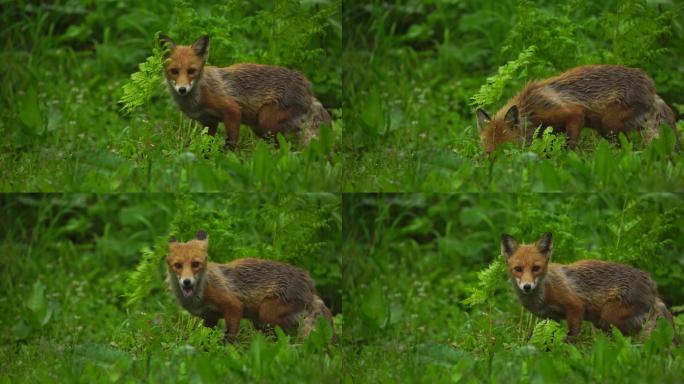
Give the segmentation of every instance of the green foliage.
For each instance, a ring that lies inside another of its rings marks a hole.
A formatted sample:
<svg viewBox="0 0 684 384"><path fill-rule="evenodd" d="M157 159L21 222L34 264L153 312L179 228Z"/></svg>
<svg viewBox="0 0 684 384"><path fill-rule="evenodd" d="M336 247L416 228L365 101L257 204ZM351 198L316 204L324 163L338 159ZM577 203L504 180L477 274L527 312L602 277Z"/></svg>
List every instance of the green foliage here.
<svg viewBox="0 0 684 384"><path fill-rule="evenodd" d="M163 262L170 233L182 240L192 238L200 227L209 233L211 259L222 262L246 256L278 259L306 268L314 280L319 294L335 313L341 310L340 288L341 282L339 251L341 224L339 217L340 197L332 194L308 194L282 195L281 194L214 194L2 195L0 201L6 219L0 222L0 253L26 255L19 264L16 258L0 258L0 269L9 278L0 280L0 288L6 293L0 300L0 327L6 330L0 350L0 382L46 381L57 376L64 382L131 381L185 382L189 380L253 382L332 382L341 376L341 348L329 343L333 332L327 324L319 324L309 339L303 341L284 335L275 340L267 339L246 320L242 321L238 343L223 344L223 323L215 329L204 328L198 319L180 308L165 283L166 267ZM341 319L335 317L336 327L341 327Z"/></svg>
<svg viewBox="0 0 684 384"><path fill-rule="evenodd" d="M566 331L560 324L552 320L545 319L538 322L535 326L531 337L529 343L540 348L546 348L551 349L556 348L562 345L565 339Z"/></svg>
<svg viewBox="0 0 684 384"><path fill-rule="evenodd" d="M20 1L4 7L0 19L5 27L0 34L5 49L0 54L4 70L0 76L5 85L0 92L0 133L6 138L0 145L0 172L3 176L2 191L174 192L256 190L294 192L338 190L341 165L335 144L341 135L341 69L338 63L341 49L340 1L301 2L288 0L261 3L237 1L197 3L163 0L142 3L127 0L118 2L104 1L76 1L54 6ZM244 61L283 65L301 71L311 80L317 97L335 116L334 123L321 132L320 138L304 148L292 142L278 149L258 138L245 125L236 151L222 150L224 135L221 128L217 137L207 137L200 126L181 114L164 90L161 78L162 55L155 37L163 31L180 44L190 44L202 33L211 33L210 65L225 66Z"/></svg>
<svg viewBox="0 0 684 384"><path fill-rule="evenodd" d="M658 92L666 102L679 108L684 102L680 91L684 86L684 75L676 63L684 60L684 8L677 2L648 2L644 0L589 2L478 1L468 0L456 2L427 2L411 1L389 7L381 1L344 7L345 34L343 58L346 112L345 131L341 142L343 190L349 192L385 191L390 192L551 192L636 191L684 191L684 170L681 152L671 153L668 128L661 131L662 138L646 147L638 134L632 134L619 146L609 143L591 129L584 130L577 150L561 149L559 140L550 151L526 146L504 149L491 156L483 157L476 126L475 107L489 106L491 115L529 82L555 76L577 65L609 63L640 67L653 78ZM598 164L601 173L593 172Z"/></svg>
<svg viewBox="0 0 684 384"><path fill-rule="evenodd" d="M684 238L678 218L684 211L684 198L678 194L616 194L612 193L572 194L507 194L498 193L422 194L346 194L343 199L344 235L344 254L343 305L346 319L341 340L349 354L344 360L352 381L449 382L458 378L468 378L475 382L558 382L616 381L636 383L654 378L666 382L676 382L684 370L680 362L683 348L672 345L672 328L663 320L649 340L624 336L617 331L606 334L586 321L574 344L566 343L567 322L539 321L523 308L509 284L505 284L506 268L500 252L500 235L508 232L522 243L533 243L547 230L554 234L553 262L568 263L582 259L610 260L629 264L649 272L658 285L658 292L666 302L677 304L684 300L684 289L672 279L681 279ZM682 323L681 311L673 307L676 325Z"/></svg>
<svg viewBox="0 0 684 384"><path fill-rule="evenodd" d="M158 286L158 267L164 254L160 251L155 252L150 247L145 247L141 250L142 258L135 270L131 272L128 278L128 285L131 287L132 291L126 293L128 306L134 304L144 299L150 292L153 286Z"/></svg>
<svg viewBox="0 0 684 384"><path fill-rule="evenodd" d="M154 54L146 59L144 62L139 65L139 71L131 74L130 80L122 86L123 94L119 102L123 104L122 109L125 113L131 113L134 109L142 106L150 100L154 91L159 88L161 81L161 74L163 67L163 52L158 46L153 49Z"/></svg>
<svg viewBox="0 0 684 384"><path fill-rule="evenodd" d="M536 46L532 45L520 53L516 59L509 62L498 68L497 75L486 78L486 83L480 87L480 89L472 98L471 105L481 107L491 104L500 100L505 88L510 85L510 81L516 73L524 67L528 66L534 57ZM526 77L524 71L520 77Z"/></svg>
<svg viewBox="0 0 684 384"><path fill-rule="evenodd" d="M477 287L472 289L471 295L462 302L465 304L471 306L478 305L490 300L493 296L496 288L500 286L500 283L506 271L506 267L502 256L497 258L485 269L478 272L478 283Z"/></svg>

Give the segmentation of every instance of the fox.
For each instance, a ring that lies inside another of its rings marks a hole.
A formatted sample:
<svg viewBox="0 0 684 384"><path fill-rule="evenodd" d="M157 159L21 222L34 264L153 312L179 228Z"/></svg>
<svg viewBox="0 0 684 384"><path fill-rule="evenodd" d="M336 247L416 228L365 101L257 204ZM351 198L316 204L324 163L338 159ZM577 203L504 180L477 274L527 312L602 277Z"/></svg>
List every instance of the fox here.
<svg viewBox="0 0 684 384"><path fill-rule="evenodd" d="M580 333L582 321L586 319L603 331L609 331L611 327L616 327L625 335L635 335L641 333L645 338L649 337L655 327L658 318L665 318L674 329L672 315L658 294L656 284L647 272L624 264L598 260L583 260L567 265L550 263L553 245L552 233L546 232L533 244L520 244L511 236L505 233L501 237L501 251L506 263L510 280L523 307L541 318L548 318L558 321L566 318L568 328L567 339L572 342Z"/></svg>
<svg viewBox="0 0 684 384"><path fill-rule="evenodd" d="M178 45L167 35L159 34L159 44L166 50L163 71L169 93L177 106L184 114L208 128L208 133L214 137L220 121L224 125L227 147L235 148L239 139L240 123L248 124L259 138L273 138L279 133L298 133L304 145L317 135L320 124L332 124L332 117L313 94L311 82L300 72L279 66L247 63L239 63L223 68L206 65L209 52L209 35L203 35L190 46Z"/></svg>
<svg viewBox="0 0 684 384"><path fill-rule="evenodd" d="M659 136L661 123L665 123L673 130L678 148L682 148L680 135L676 125L676 117L673 111L656 92L654 82L643 70L619 65L586 65L573 68L555 77L530 83L519 93L511 99L491 118L481 107L476 110L477 124L481 145L486 155L490 153L503 143L512 142L518 144L531 143L536 127L553 127L554 133L566 132L568 139L568 143L571 148L576 147L583 127L593 128L602 136L612 141L622 132L626 133L633 130L641 131L647 144Z"/></svg>
<svg viewBox="0 0 684 384"><path fill-rule="evenodd" d="M285 331L290 333L297 332L300 339L306 338L314 328L318 317L322 317L333 327L332 314L316 291L314 283L306 270L291 265L275 261L253 258L237 259L225 264L208 262L208 234L203 230L199 230L194 238L186 242L178 242L174 236L169 239L167 261L168 268L168 283L180 306L192 314L203 319L203 325L214 329L220 319L224 319L226 328L225 341L232 342L236 340L242 318L248 318L257 329L267 334L273 334L275 326L279 326Z"/></svg>

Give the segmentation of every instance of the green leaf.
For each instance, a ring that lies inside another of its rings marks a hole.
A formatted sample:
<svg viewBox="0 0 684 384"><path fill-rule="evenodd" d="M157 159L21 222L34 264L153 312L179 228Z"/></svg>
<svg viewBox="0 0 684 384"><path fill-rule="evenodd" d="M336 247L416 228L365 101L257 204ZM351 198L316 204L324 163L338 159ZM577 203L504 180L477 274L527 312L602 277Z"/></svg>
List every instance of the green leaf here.
<svg viewBox="0 0 684 384"><path fill-rule="evenodd" d="M26 303L27 308L33 313L33 324L37 327L42 327L49 321L52 311L48 307L45 297L45 286L39 281L34 283L31 295Z"/></svg>
<svg viewBox="0 0 684 384"><path fill-rule="evenodd" d="M22 123L29 129L32 134L38 134L39 132L42 120L41 112L39 107L37 93L35 87L31 86L20 100L19 105L20 105L19 116Z"/></svg>

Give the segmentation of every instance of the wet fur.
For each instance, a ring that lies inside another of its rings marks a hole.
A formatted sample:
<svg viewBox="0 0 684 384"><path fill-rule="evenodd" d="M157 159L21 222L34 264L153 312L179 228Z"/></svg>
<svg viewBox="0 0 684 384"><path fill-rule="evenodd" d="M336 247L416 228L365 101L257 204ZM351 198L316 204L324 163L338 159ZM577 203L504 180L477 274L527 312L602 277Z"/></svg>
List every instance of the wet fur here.
<svg viewBox="0 0 684 384"><path fill-rule="evenodd" d="M677 144L681 149L681 141L672 109L656 94L653 80L641 69L612 65L588 65L571 69L557 77L530 83L504 106L492 119L482 110L477 110L478 124L482 144L486 152L492 152L496 146L505 142L530 143L538 126L552 126L555 132L563 132L568 135L570 145L574 146L578 141L581 129L585 127L593 128L602 136L614 140L620 132L628 132L634 130L642 130L647 142L659 136L661 122L669 125L675 134ZM517 107L517 121L513 121L508 113L513 106Z"/></svg>
<svg viewBox="0 0 684 384"><path fill-rule="evenodd" d="M186 243L170 243L169 268L169 284L180 305L190 313L203 319L206 326L214 327L221 318L225 319L228 340L234 338L238 334L240 318L250 319L258 329L269 332L277 325L286 331L299 331L300 337L306 337L312 331L317 316L323 316L332 325L332 315L321 299L317 296L314 283L306 271L294 266L274 261L251 258L239 259L226 264L207 263L205 268L196 275L196 288L190 298L184 296L179 285L177 276L170 266L175 260L174 255L193 253L206 248L206 241L192 240Z"/></svg>
<svg viewBox="0 0 684 384"><path fill-rule="evenodd" d="M223 68L212 66L205 66L206 57L200 59L202 68L196 78L196 83L188 94L181 96L174 89L168 73L164 72L169 91L175 103L186 115L209 128L209 133L214 135L220 122L224 123L228 144L234 146L238 140L240 123L248 124L259 137L273 137L278 133L299 132L305 145L317 133L320 123L331 124L332 119L329 113L313 95L311 82L300 72L282 67L266 65L242 63ZM197 56L193 46L174 46L166 63L165 69L185 60L184 56Z"/></svg>
<svg viewBox="0 0 684 384"><path fill-rule="evenodd" d="M672 324L672 316L658 295L656 285L648 273L633 267L617 263L595 260L583 260L567 265L548 263L540 276L537 287L529 294L523 293L518 287L509 268L511 280L522 305L537 316L557 320L568 319L569 336L576 336L580 331L582 321L586 319L602 330L608 331L612 325L616 327L624 334L633 335L643 330L647 338L655 327L657 318L664 317ZM510 269L514 264L526 263L519 258L541 258L537 244L510 247L503 252Z"/></svg>

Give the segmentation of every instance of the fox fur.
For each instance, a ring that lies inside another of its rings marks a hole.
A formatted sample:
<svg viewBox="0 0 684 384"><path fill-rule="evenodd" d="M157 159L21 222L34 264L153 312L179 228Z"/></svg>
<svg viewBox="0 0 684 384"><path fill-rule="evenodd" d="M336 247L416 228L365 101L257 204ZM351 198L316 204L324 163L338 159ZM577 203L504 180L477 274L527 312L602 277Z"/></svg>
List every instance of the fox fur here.
<svg viewBox="0 0 684 384"><path fill-rule="evenodd" d="M176 45L168 36L160 35L160 44L170 50L164 64L164 74L169 91L176 105L189 117L208 127L208 134L215 135L219 123L223 123L226 133L226 143L231 147L235 146L239 138L240 122L249 125L257 136L264 138L272 138L278 133L297 132L305 144L317 135L320 124L331 124L333 118L313 94L311 82L298 71L278 66L244 63L235 64L223 68L206 65L209 49L209 36L202 36L190 46Z"/></svg>
<svg viewBox="0 0 684 384"><path fill-rule="evenodd" d="M594 128L601 136L614 140L620 132L641 131L648 143L660 135L660 123L666 123L673 131L679 148L681 148L681 138L676 126L675 114L656 92L653 80L641 69L615 65L587 65L574 68L556 77L530 83L491 118L482 108L476 111L480 140L485 153L490 153L498 146L509 141L518 144L531 143L536 128L551 126L555 132L567 133L570 146L575 146L579 139L581 129L585 127Z"/></svg>
<svg viewBox="0 0 684 384"><path fill-rule="evenodd" d="M501 247L515 291L522 305L537 316L557 320L566 319L568 324L568 336L573 337L580 334L582 320L588 320L601 329L606 331L615 326L625 335L633 335L642 331L645 337L649 336L655 327L657 318L662 317L672 324L674 319L658 294L656 285L647 272L624 264L597 260L584 260L564 265L549 262L552 252L552 233L546 233L534 244L519 244L514 238L507 234L502 235Z"/></svg>
<svg viewBox="0 0 684 384"><path fill-rule="evenodd" d="M181 243L172 238L169 243L167 262L169 269L169 284L180 305L190 313L203 319L205 326L215 327L220 319L224 319L226 326L226 339L233 340L239 332L240 318L248 318L260 330L271 332L276 325L289 332L298 331L299 337L306 338L313 328L318 316L323 316L332 327L332 315L316 292L314 282L305 270L291 265L275 261L252 258L238 259L226 264L207 262L208 246L207 234L203 231L198 231L196 238L185 243Z"/></svg>

